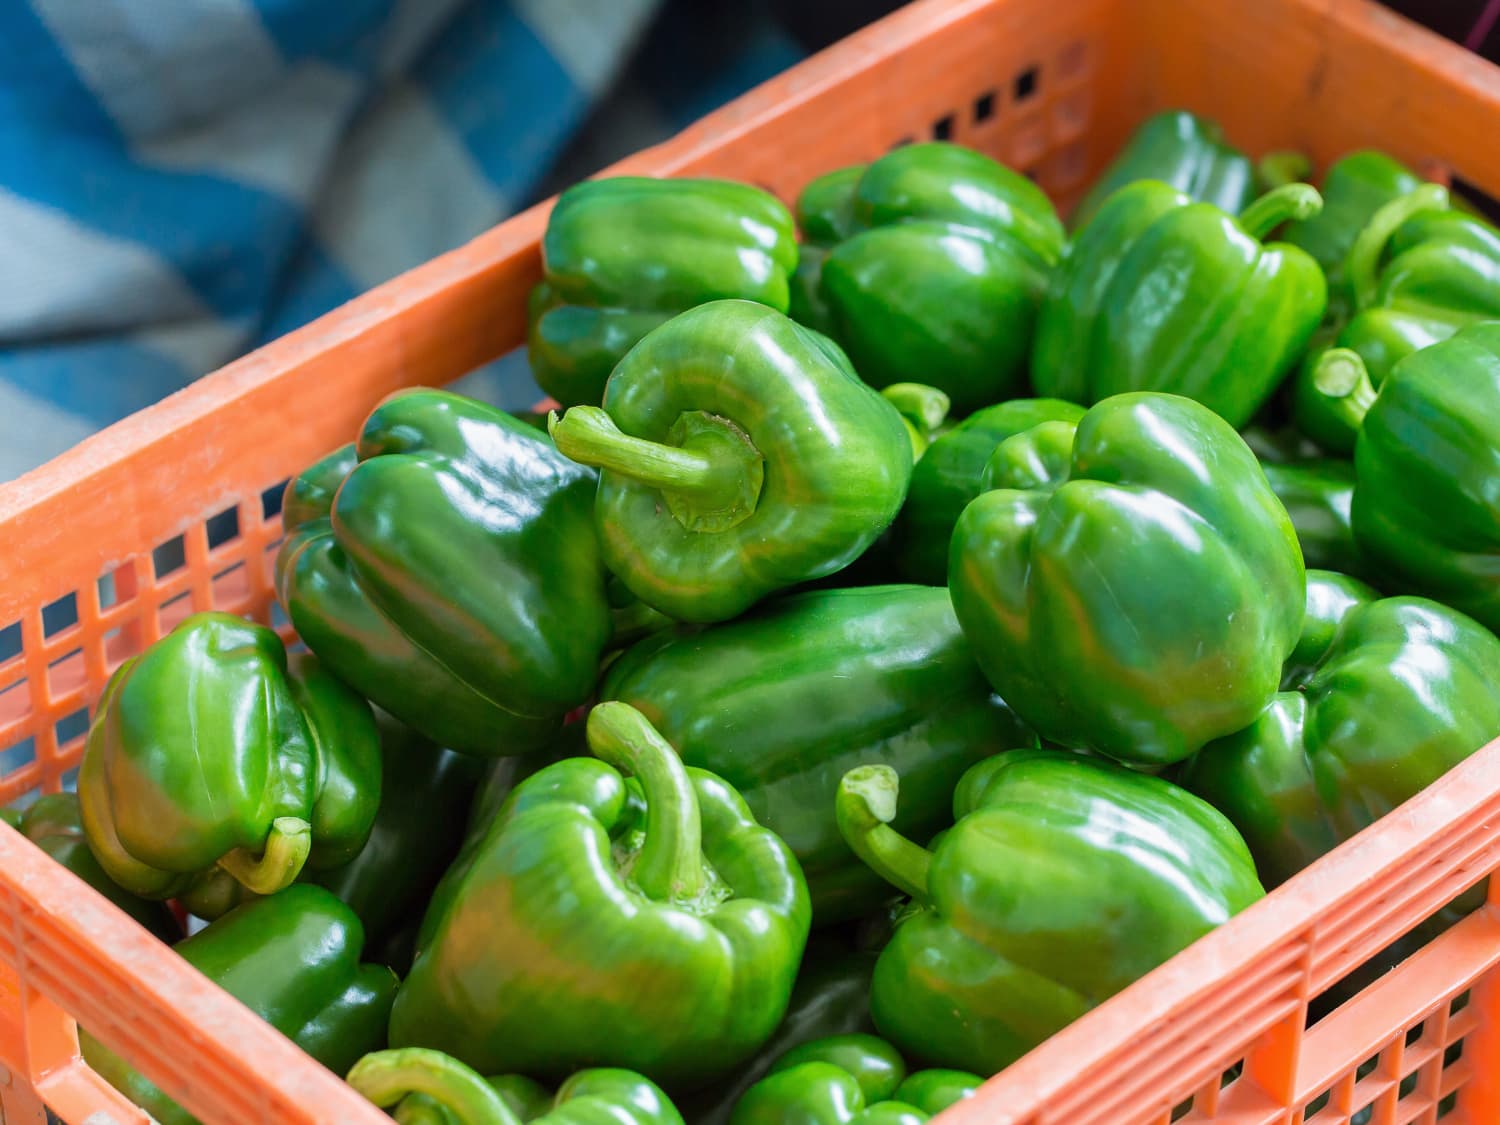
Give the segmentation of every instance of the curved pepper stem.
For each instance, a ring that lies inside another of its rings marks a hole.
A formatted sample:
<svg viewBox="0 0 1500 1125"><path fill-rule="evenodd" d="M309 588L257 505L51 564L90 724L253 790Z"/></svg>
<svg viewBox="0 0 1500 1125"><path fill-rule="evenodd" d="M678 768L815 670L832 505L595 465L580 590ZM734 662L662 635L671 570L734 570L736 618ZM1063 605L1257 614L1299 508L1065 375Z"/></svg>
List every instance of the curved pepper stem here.
<svg viewBox="0 0 1500 1125"><path fill-rule="evenodd" d="M1376 298L1379 278L1378 267L1387 243L1400 227L1415 214L1425 211L1446 209L1450 203L1447 190L1439 184L1425 184L1390 202L1378 209L1356 238L1345 259L1345 274L1351 285L1356 309L1362 310L1369 307Z"/></svg>
<svg viewBox="0 0 1500 1125"><path fill-rule="evenodd" d="M909 382L892 384L882 389L880 393L891 404L924 435L932 433L944 422L951 407L951 400L946 393L935 387L923 384Z"/></svg>
<svg viewBox="0 0 1500 1125"><path fill-rule="evenodd" d="M1312 382L1315 389L1325 402L1330 412L1349 428L1351 433L1357 433L1377 394L1362 358L1357 351L1346 348L1332 348L1319 357L1312 372Z"/></svg>
<svg viewBox="0 0 1500 1125"><path fill-rule="evenodd" d="M292 817L278 817L273 822L262 853L258 858L244 849L236 849L219 858L218 865L249 890L263 896L273 895L291 885L299 874L309 854L311 843L311 826L306 820Z"/></svg>
<svg viewBox="0 0 1500 1125"><path fill-rule="evenodd" d="M381 1108L396 1106L412 1093L422 1093L435 1100L462 1125L522 1125L521 1121L485 1079L465 1064L442 1052L426 1048L411 1047L378 1051L365 1055L349 1071L345 1081L369 1101Z"/></svg>
<svg viewBox="0 0 1500 1125"><path fill-rule="evenodd" d="M1323 199L1316 189L1306 183L1289 183L1275 188L1261 196L1245 208L1238 217L1239 224L1252 238L1263 239L1284 222L1311 218L1322 210Z"/></svg>
<svg viewBox="0 0 1500 1125"><path fill-rule="evenodd" d="M625 703L614 701L596 704L586 719L586 737L593 755L639 781L646 803L645 840L631 873L635 885L652 900L667 902L693 898L702 891L707 881L703 865L700 810L692 783L677 752L638 710Z"/></svg>
<svg viewBox="0 0 1500 1125"><path fill-rule="evenodd" d="M896 814L899 777L893 769L885 765L859 766L847 772L841 780L836 798L836 818L841 834L852 851L879 876L913 898L924 901L928 898L928 882L932 853L907 839L889 826Z"/></svg>
<svg viewBox="0 0 1500 1125"><path fill-rule="evenodd" d="M1312 163L1305 154L1294 150L1285 150L1265 154L1256 164L1256 182L1262 192L1286 185L1304 181L1312 174Z"/></svg>
<svg viewBox="0 0 1500 1125"><path fill-rule="evenodd" d="M559 418L555 411L548 414L548 431L561 454L576 462L599 468L661 490L673 515L689 530L720 531L733 527L754 512L764 479L764 459L746 434L729 419L700 412L685 412L672 427L671 437L675 444L666 444L626 435L602 407L574 406Z"/></svg>

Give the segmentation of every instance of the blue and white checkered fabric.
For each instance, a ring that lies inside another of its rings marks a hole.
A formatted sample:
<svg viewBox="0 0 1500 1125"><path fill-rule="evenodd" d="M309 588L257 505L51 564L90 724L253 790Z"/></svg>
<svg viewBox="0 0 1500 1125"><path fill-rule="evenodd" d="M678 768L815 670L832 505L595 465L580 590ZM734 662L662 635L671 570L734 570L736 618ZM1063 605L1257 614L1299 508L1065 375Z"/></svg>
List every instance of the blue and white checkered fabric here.
<svg viewBox="0 0 1500 1125"><path fill-rule="evenodd" d="M9 479L249 349L470 237L529 202L561 151L628 56L661 0L8 0L0 6L0 480Z"/></svg>

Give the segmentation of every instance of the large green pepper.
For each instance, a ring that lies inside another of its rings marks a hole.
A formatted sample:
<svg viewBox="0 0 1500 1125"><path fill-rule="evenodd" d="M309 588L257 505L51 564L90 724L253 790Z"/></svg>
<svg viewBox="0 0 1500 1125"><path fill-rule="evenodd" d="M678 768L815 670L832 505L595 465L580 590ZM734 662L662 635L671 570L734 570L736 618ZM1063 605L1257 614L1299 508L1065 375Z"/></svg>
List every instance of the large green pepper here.
<svg viewBox="0 0 1500 1125"><path fill-rule="evenodd" d="M161 940L170 942L181 938L181 929L173 915L164 903L143 898L124 889L105 872L89 847L85 835L77 796L73 793L57 793L40 797L23 811L5 809L0 812L9 823L50 857L87 883Z"/></svg>
<svg viewBox="0 0 1500 1125"><path fill-rule="evenodd" d="M1332 349L1314 349L1304 362L1293 383L1292 405L1295 424L1329 451L1347 455L1354 451L1358 424L1348 408L1351 402L1366 405L1401 359L1447 338L1468 325L1500 318L1500 233L1482 220L1448 209L1448 193L1439 185L1427 184L1381 208L1364 228L1349 253L1344 271L1351 291L1352 315L1334 337Z"/></svg>
<svg viewBox="0 0 1500 1125"><path fill-rule="evenodd" d="M298 884L272 896L243 904L174 947L183 959L292 1040L318 1062L342 1075L359 1057L384 1045L386 1025L398 984L395 974L385 966L360 963L364 932L355 914L323 888ZM93 1069L163 1125L195 1125L196 1120L114 1052L80 1028L82 1055Z"/></svg>
<svg viewBox="0 0 1500 1125"><path fill-rule="evenodd" d="M398 1125L566 1125L683 1125L683 1119L664 1092L643 1075L622 1069L601 1068L582 1070L568 1077L553 1097L531 1080L513 1074L487 1079L459 1060L436 1050L413 1047L375 1052L361 1059L347 1074L348 1084L378 1106L392 1108Z"/></svg>
<svg viewBox="0 0 1500 1125"><path fill-rule="evenodd" d="M1045 421L1076 422L1085 413L1082 407L1055 399L1018 399L980 409L934 440L914 467L907 498L893 528L897 569L902 580L930 585L942 585L946 582L949 545L954 527L965 505L980 493L984 467L1000 442Z"/></svg>
<svg viewBox="0 0 1500 1125"><path fill-rule="evenodd" d="M1285 667L1282 691L1254 724L1206 746L1183 770L1178 781L1221 809L1241 830L1268 885L1277 885L1408 799L1500 733L1500 640L1472 619L1422 597L1380 598L1372 588L1342 575L1309 570L1307 614L1301 641Z"/></svg>
<svg viewBox="0 0 1500 1125"><path fill-rule="evenodd" d="M200 917L215 917L235 901L234 882L257 894L272 894L293 882L304 867L329 868L349 861L365 844L381 799L380 739L369 706L307 653L288 656L275 631L224 613L198 613L117 670L106 686L91 725L78 782L80 810L91 849L108 875L128 891L151 899L179 898Z"/></svg>
<svg viewBox="0 0 1500 1125"><path fill-rule="evenodd" d="M805 872L818 925L868 912L889 892L842 843L833 814L833 799L842 774L856 765L885 761L901 771L907 790L900 827L925 837L947 825L952 788L968 766L998 751L1035 740L984 681L943 587L888 586L809 592L772 602L752 616L695 633L662 634L640 643L612 665L601 688L601 698L621 700L642 711L689 765L715 773L737 789L758 821L787 841Z"/></svg>
<svg viewBox="0 0 1500 1125"><path fill-rule="evenodd" d="M764 1078L748 1089L739 1100L730 1119L731 1125L917 1125L959 1100L972 1096L981 1084L979 1076L952 1070L909 1072L899 1052L887 1042L870 1034L850 1033L804 1043L784 1053Z"/></svg>
<svg viewBox="0 0 1500 1125"><path fill-rule="evenodd" d="M680 1102L685 1115L697 1125L724 1125L744 1092L767 1075L783 1054L802 1044L832 1036L873 1031L867 1000L876 957L873 951L861 949L825 930L810 937L785 1016L774 1034L751 1060L721 1081Z"/></svg>
<svg viewBox="0 0 1500 1125"><path fill-rule="evenodd" d="M282 514L289 534L277 561L277 595L303 640L334 672L373 702L437 743L464 752L493 756L530 751L551 739L566 712L588 700L612 627L604 570L591 522L595 474L560 455L546 436L495 408L454 393L422 389L393 394L368 416L355 449L340 450L290 483Z"/></svg>
<svg viewBox="0 0 1500 1125"><path fill-rule="evenodd" d="M1361 372L1357 389L1334 405L1358 428L1352 522L1358 545L1382 589L1423 594L1467 613L1492 630L1500 630L1500 492L1494 485L1500 477L1500 323L1478 323L1399 362L1377 394Z"/></svg>
<svg viewBox="0 0 1500 1125"><path fill-rule="evenodd" d="M841 170L809 183L797 207L806 239L793 292L793 314L833 336L847 351L861 377L877 388L915 378L944 390L959 414L1015 396L1024 384L1027 353L1037 306L1067 237L1046 195L1029 179L970 149L940 141L899 147L866 167Z"/></svg>
<svg viewBox="0 0 1500 1125"><path fill-rule="evenodd" d="M885 766L859 767L842 781L836 807L845 838L875 871L915 899L916 910L902 921L878 959L870 1005L877 1029L909 1057L989 1076L1264 895L1249 852L1232 825L1212 807L1170 783L1104 762L1040 750L1009 751L970 769L954 793L955 824L930 852L890 828L897 806L897 774Z"/></svg>
<svg viewBox="0 0 1500 1125"><path fill-rule="evenodd" d="M435 894L419 937L416 960L397 1000L390 1026L391 1044L436 1047L481 1070L559 1077L583 1065L625 1065L671 1087L710 1083L747 1059L771 1036L785 1012L810 922L806 886L795 859L783 841L756 823L740 796L716 776L686 766L637 711L622 703L601 703L589 713L587 734L595 756L558 762L519 785L480 843L450 870ZM628 802L623 772L633 775L644 798L642 811Z"/></svg>
<svg viewBox="0 0 1500 1125"><path fill-rule="evenodd" d="M1142 393L1115 396L1093 407L1077 424L1050 421L1001 443L985 472L991 487L966 507L953 534L949 578L955 611L991 684L1043 738L1138 763L1160 766L1181 760L1209 741L1249 724L1276 693L1282 662L1297 641L1305 598L1303 561L1293 526L1250 449L1226 423L1201 404L1179 396Z"/></svg>
<svg viewBox="0 0 1500 1125"><path fill-rule="evenodd" d="M1155 390L1185 395L1206 404L1238 429L1253 417L1297 361L1325 312L1327 288L1320 268L1305 251L1282 243L1261 244L1260 239L1287 219L1310 217L1322 206L1318 192L1306 184L1283 185L1261 197L1236 218L1159 182L1140 180L1113 193L1079 235L1051 280L1038 320L1031 360L1033 384L1039 394L1089 404L1126 391Z"/></svg>
<svg viewBox="0 0 1500 1125"><path fill-rule="evenodd" d="M530 295L528 349L531 370L539 386L564 406L600 403L609 374L624 354L650 330L695 305L722 298L744 298L787 312L789 276L799 260L792 217L778 199L757 187L732 181L615 177L583 182L563 191L552 211L542 241L544 279Z"/></svg>
<svg viewBox="0 0 1500 1125"><path fill-rule="evenodd" d="M1270 487L1286 509L1297 534L1306 566L1355 574L1363 574L1368 567L1355 542L1351 522L1351 510L1355 479L1354 467L1351 462L1340 459L1319 458L1287 463L1263 460L1262 467Z"/></svg>
<svg viewBox="0 0 1500 1125"><path fill-rule="evenodd" d="M647 335L619 365L607 388L604 407L574 407L551 427L559 449L576 461L601 467L595 514L606 563L640 601L681 621L708 622L732 618L774 591L836 572L857 558L891 523L905 498L912 462L911 438L897 409L863 382L825 339L771 309L744 300L699 305Z"/></svg>
<svg viewBox="0 0 1500 1125"><path fill-rule="evenodd" d="M303 878L329 889L360 916L371 949L382 946L410 920L421 913L431 892L458 851L464 835L465 819L484 764L480 759L436 747L400 723L383 714L376 716L380 726L383 773L380 804L367 843L351 861L334 869L304 873ZM500 762L530 762L535 755Z"/></svg>
<svg viewBox="0 0 1500 1125"><path fill-rule="evenodd" d="M1254 168L1248 156L1227 143L1219 124L1183 110L1168 110L1145 120L1074 210L1068 223L1075 230L1082 229L1116 190L1140 180L1161 181L1192 198L1236 215L1254 199L1255 185Z"/></svg>

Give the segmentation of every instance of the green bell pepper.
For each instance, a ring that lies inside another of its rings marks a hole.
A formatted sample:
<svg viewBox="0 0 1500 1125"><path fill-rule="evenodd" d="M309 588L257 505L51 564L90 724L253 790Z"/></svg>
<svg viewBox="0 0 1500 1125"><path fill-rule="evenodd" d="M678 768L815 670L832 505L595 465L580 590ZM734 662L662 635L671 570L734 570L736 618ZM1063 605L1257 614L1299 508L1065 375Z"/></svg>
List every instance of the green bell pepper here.
<svg viewBox="0 0 1500 1125"><path fill-rule="evenodd" d="M872 950L858 948L825 930L811 936L785 1016L774 1034L751 1060L720 1082L678 1102L686 1117L697 1125L725 1125L744 1092L767 1075L778 1060L791 1049L817 1039L858 1032L873 1032L867 1000L876 957Z"/></svg>
<svg viewBox="0 0 1500 1125"><path fill-rule="evenodd" d="M1162 766L1184 759L1204 744L1249 724L1276 693L1282 663L1297 641L1304 607L1304 566L1294 527L1250 449L1222 419L1191 399L1146 392L1115 396L1091 408L1077 424L1048 421L999 445L985 473L990 488L966 507L953 534L948 578L955 612L989 681L1042 738L1138 764Z"/></svg>
<svg viewBox="0 0 1500 1125"><path fill-rule="evenodd" d="M1271 488L1286 509L1297 534L1306 567L1359 575L1365 573L1367 566L1355 542L1351 522L1351 509L1355 479L1354 464L1342 459L1319 458L1289 463L1262 460L1262 469Z"/></svg>
<svg viewBox="0 0 1500 1125"><path fill-rule="evenodd" d="M624 1069L600 1068L581 1070L566 1079L552 1097L533 1081L512 1074L486 1079L461 1061L442 1052L419 1047L377 1051L361 1059L348 1073L347 1082L360 1094L381 1108L392 1108L399 1125L551 1125L683 1125L683 1119L664 1092L644 1076Z"/></svg>
<svg viewBox="0 0 1500 1125"><path fill-rule="evenodd" d="M1357 543L1382 589L1427 595L1469 615L1492 630L1500 630L1500 497L1493 484L1500 475L1500 323L1478 323L1399 362L1377 394L1355 358L1356 388L1331 403L1359 433L1355 458L1356 481L1350 515Z"/></svg>
<svg viewBox="0 0 1500 1125"><path fill-rule="evenodd" d="M536 383L563 406L600 404L606 382L617 363L645 334L687 308L721 298L745 298L787 312L790 276L799 259L792 217L778 199L757 187L723 180L612 177L579 183L560 194L542 239L543 281L532 291L528 312L528 355Z"/></svg>
<svg viewBox="0 0 1500 1125"><path fill-rule="evenodd" d="M550 741L565 714L589 699L613 625L591 512L596 475L560 455L546 436L492 407L450 392L417 389L387 398L366 420L356 447L332 454L289 483L283 513L288 536L277 559L277 595L301 637L336 674L376 704L442 747L488 756L527 752Z"/></svg>
<svg viewBox="0 0 1500 1125"><path fill-rule="evenodd" d="M369 838L357 856L338 868L303 873L302 879L328 888L360 917L372 950L386 944L412 917L421 913L432 891L459 850L468 809L486 763L472 757L437 747L387 715L378 714L382 753L382 795ZM500 762L530 762L535 755Z"/></svg>
<svg viewBox="0 0 1500 1125"><path fill-rule="evenodd" d="M943 587L890 586L809 592L771 602L752 616L695 633L662 634L640 643L611 666L601 687L601 698L624 701L642 712L688 764L720 776L741 794L757 820L789 844L807 878L817 925L856 916L876 907L888 891L843 844L831 809L839 778L855 765L884 761L901 769L908 795L901 821L903 830L927 836L946 825L952 788L967 767L1003 748L1035 741L981 675Z"/></svg>
<svg viewBox="0 0 1500 1125"><path fill-rule="evenodd" d="M648 334L619 365L608 386L603 407L574 407L551 425L558 448L571 459L601 468L595 513L606 564L641 602L681 621L712 622L735 617L771 592L834 573L856 559L891 523L905 498L912 462L911 440L898 410L861 380L826 340L771 309L744 300L702 304Z"/></svg>
<svg viewBox="0 0 1500 1125"><path fill-rule="evenodd" d="M1331 341L1333 348L1314 349L1303 362L1292 387L1293 419L1302 430L1332 453L1352 454L1358 426L1348 407L1350 398L1366 406L1400 360L1454 334L1468 325L1500 318L1500 232L1482 220L1448 209L1449 197L1441 186L1429 183L1383 206L1363 229L1348 255L1345 270L1352 295L1352 316Z"/></svg>
<svg viewBox="0 0 1500 1125"><path fill-rule="evenodd" d="M176 919L164 903L143 898L126 890L109 877L89 848L83 826L77 795L73 793L57 793L40 797L25 810L3 809L0 813L16 829L51 858L87 883L159 939L171 943L183 935Z"/></svg>
<svg viewBox="0 0 1500 1125"><path fill-rule="evenodd" d="M130 892L151 899L179 898L195 914L212 919L233 903L235 882L257 894L272 894L292 883L304 866L327 869L348 862L365 844L381 799L381 761L378 731L369 706L307 653L289 656L273 630L224 613L197 613L117 670L107 684L90 728L78 782L79 807L89 846L110 878Z"/></svg>
<svg viewBox="0 0 1500 1125"><path fill-rule="evenodd" d="M909 1057L990 1076L1264 895L1249 852L1232 825L1212 807L1168 782L1097 760L1040 750L1006 752L970 768L954 793L955 824L930 852L890 828L897 806L897 774L886 766L862 766L844 777L837 800L838 817L847 842L877 872L914 899L914 906L879 957L872 986L871 1009L878 1030Z"/></svg>
<svg viewBox="0 0 1500 1125"><path fill-rule="evenodd" d="M635 709L610 701L593 707L586 726L593 757L558 762L517 787L481 842L452 868L434 895L418 941L417 956L391 1016L391 1045L436 1047L481 1070L558 1077L584 1065L625 1065L671 1087L710 1083L743 1062L768 1039L784 1016L810 923L806 885L795 859L782 840L758 825L735 790L705 771L688 768ZM643 812L627 802L624 773L632 774L643 796Z"/></svg>
<svg viewBox="0 0 1500 1125"><path fill-rule="evenodd" d="M929 585L942 585L946 582L949 545L953 530L964 507L980 493L984 467L1000 442L1045 421L1076 422L1085 413L1082 407L1055 399L1019 399L980 409L935 439L914 466L907 499L893 527L896 568L901 580Z"/></svg>
<svg viewBox="0 0 1500 1125"><path fill-rule="evenodd" d="M1304 183L1274 188L1235 217L1157 181L1139 181L1114 192L1079 235L1051 281L1039 315L1031 358L1033 383L1038 394L1091 404L1121 392L1151 390L1185 395L1206 404L1237 429L1250 421L1298 360L1325 312L1326 284L1317 263L1300 247L1259 241L1283 221L1316 215L1322 203L1317 191Z"/></svg>
<svg viewBox="0 0 1500 1125"><path fill-rule="evenodd" d="M783 1054L766 1077L751 1087L737 1103L729 1125L915 1125L971 1094L982 1084L978 1076L955 1071L925 1071L909 1075L903 1058L889 1043L871 1034L851 1033L807 1042Z"/></svg>
<svg viewBox="0 0 1500 1125"><path fill-rule="evenodd" d="M342 1075L361 1055L384 1046L386 1025L399 980L386 966L360 963L364 934L355 914L323 888L298 884L272 896L241 905L173 948L185 960L328 1068ZM94 1070L163 1125L195 1125L197 1120L85 1029L78 1033L84 1058Z"/></svg>
<svg viewBox="0 0 1500 1125"><path fill-rule="evenodd" d="M1285 667L1282 690L1255 723L1204 748L1183 770L1178 781L1222 810L1242 831L1267 885L1279 884L1408 799L1500 733L1500 640L1472 619L1427 599L1410 597L1380 598L1373 589L1343 575L1309 570L1307 614L1301 641Z"/></svg>
<svg viewBox="0 0 1500 1125"><path fill-rule="evenodd" d="M1146 119L1072 212L1069 226L1076 231L1084 227L1112 194L1122 187L1140 180L1158 180L1198 201L1210 204L1228 213L1237 214L1253 201L1255 190L1255 171L1249 156L1228 144L1218 123L1182 110L1169 110Z"/></svg>
<svg viewBox="0 0 1500 1125"><path fill-rule="evenodd" d="M1062 251L1067 236L1046 195L1030 180L971 149L941 141L902 146L865 167L844 169L809 183L797 205L805 238L793 295L793 314L835 338L847 351L861 377L876 388L917 376L947 393L959 414L1015 396L1024 384L1029 340L1047 275Z"/></svg>

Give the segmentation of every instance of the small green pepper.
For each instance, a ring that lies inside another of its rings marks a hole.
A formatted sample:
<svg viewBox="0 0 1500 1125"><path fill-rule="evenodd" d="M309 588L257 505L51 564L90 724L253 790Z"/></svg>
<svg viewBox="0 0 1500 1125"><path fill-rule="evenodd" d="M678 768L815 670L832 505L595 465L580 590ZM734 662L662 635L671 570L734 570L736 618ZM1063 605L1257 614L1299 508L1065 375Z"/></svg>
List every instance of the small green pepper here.
<svg viewBox="0 0 1500 1125"><path fill-rule="evenodd" d="M764 306L745 301L718 301L693 308L648 334L620 364L608 385L603 407L574 407L551 425L558 449L577 462L602 468L594 513L606 564L641 602L679 620L702 623L731 619L778 589L834 573L861 555L891 523L905 498L912 462L912 441L897 409L864 383L823 337Z"/></svg>

